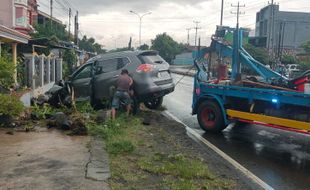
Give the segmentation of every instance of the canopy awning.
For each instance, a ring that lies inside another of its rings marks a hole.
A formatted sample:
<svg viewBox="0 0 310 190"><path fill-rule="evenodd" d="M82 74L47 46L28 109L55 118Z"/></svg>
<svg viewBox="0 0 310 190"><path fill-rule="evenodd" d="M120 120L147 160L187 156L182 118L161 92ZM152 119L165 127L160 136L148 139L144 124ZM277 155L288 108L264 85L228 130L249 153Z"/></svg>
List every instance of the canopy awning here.
<svg viewBox="0 0 310 190"><path fill-rule="evenodd" d="M11 43L22 43L27 44L29 39L30 39L30 36L24 34L17 31L13 29L11 29L2 25L0 25L0 42Z"/></svg>

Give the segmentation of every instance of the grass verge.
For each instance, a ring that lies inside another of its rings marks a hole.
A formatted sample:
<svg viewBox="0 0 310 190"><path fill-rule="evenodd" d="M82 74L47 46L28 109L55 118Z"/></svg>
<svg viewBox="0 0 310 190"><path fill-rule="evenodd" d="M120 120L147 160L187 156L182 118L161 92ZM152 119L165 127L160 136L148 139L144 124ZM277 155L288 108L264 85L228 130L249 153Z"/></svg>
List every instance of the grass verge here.
<svg viewBox="0 0 310 190"><path fill-rule="evenodd" d="M88 124L89 134L103 138L105 142L105 147L110 156L111 177L109 183L113 190L145 189L156 190L160 189L183 190L232 189L236 186L234 181L215 176L209 169L205 161L200 157L189 150L185 149L177 139L169 134L165 130L162 125L155 121L149 126L143 126L141 121L143 117L148 117L150 113L144 113L136 118L121 116L114 122L110 121L100 125L93 123ZM164 127L169 127L172 123L167 122Z"/></svg>

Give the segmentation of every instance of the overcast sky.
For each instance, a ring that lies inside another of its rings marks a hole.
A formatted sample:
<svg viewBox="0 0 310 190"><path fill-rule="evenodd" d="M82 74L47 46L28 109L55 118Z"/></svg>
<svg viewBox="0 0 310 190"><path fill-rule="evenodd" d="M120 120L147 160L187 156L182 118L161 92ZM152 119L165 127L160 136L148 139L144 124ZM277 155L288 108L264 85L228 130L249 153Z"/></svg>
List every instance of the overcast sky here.
<svg viewBox="0 0 310 190"><path fill-rule="evenodd" d="M186 43L187 41L187 33L186 28L191 28L195 26L193 20L200 21L199 27L201 27L198 33L202 40L202 45L209 45L210 41L210 36L214 33L216 26L220 21L220 16L221 0L128 0L54 0L54 15L65 23L63 24L68 24L68 6L72 7L74 13L78 10L80 14L80 35L92 36L107 49L113 49L116 47L127 47L130 36L133 38L133 45L138 47L139 35L139 20L137 16L128 11L132 10L142 14L149 12L153 13L144 17L142 21L142 43L151 44L151 39L154 39L156 35L165 32L173 37L176 41ZM255 28L255 22L256 12L268 4L268 0L244 0L239 3L247 5L240 10L246 13L240 17L240 25L244 27ZM280 4L280 10L287 11L295 11L310 12L310 5L309 0L279 0L275 2ZM236 10L230 4L237 4L238 0L224 0L224 25L235 26L236 18L231 12ZM49 0L38 0L41 10L49 13ZM194 44L195 30L190 30L190 43Z"/></svg>

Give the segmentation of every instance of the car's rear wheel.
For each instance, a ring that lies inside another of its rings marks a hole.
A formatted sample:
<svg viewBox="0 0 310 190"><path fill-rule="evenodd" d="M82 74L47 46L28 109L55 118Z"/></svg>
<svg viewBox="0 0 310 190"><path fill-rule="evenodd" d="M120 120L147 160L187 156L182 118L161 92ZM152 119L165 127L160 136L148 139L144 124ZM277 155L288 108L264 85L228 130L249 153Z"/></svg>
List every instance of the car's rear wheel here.
<svg viewBox="0 0 310 190"><path fill-rule="evenodd" d="M226 128L224 121L224 117L220 108L218 104L212 101L204 101L206 102L202 102L198 109L197 118L201 128L205 131L207 132L211 132L218 133L222 131L222 130Z"/></svg>
<svg viewBox="0 0 310 190"><path fill-rule="evenodd" d="M162 106L163 101L163 97L158 97L160 98L149 99L151 100L144 101L144 104L147 108L152 109L156 109L160 108L161 104Z"/></svg>

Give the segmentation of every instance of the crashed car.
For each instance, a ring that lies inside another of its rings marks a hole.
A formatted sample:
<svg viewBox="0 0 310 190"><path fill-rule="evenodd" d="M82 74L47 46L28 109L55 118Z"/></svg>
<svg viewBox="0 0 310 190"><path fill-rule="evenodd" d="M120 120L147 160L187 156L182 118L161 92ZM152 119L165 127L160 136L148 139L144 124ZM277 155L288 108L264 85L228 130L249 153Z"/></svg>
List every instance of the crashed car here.
<svg viewBox="0 0 310 190"><path fill-rule="evenodd" d="M174 91L175 85L171 76L168 63L160 56L157 51L128 51L112 53L108 53L96 56L88 61L74 72L70 77L69 82L73 89L76 100L84 100L89 99L93 107L95 107L105 101L111 101L114 95L116 82L120 74L122 69L127 69L134 81L133 88L134 94L133 98L135 103L143 102L147 108L156 109L160 107L163 101L164 96Z"/></svg>

